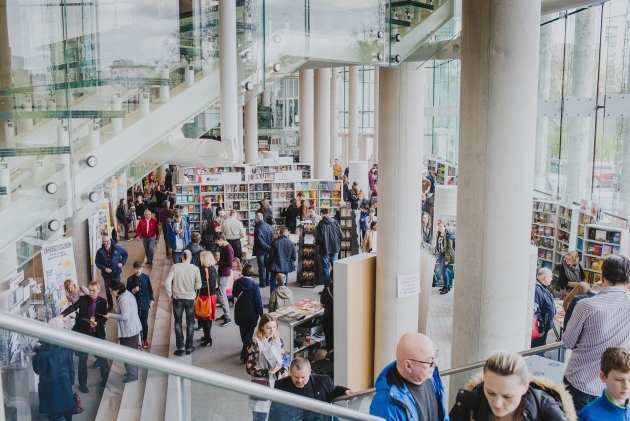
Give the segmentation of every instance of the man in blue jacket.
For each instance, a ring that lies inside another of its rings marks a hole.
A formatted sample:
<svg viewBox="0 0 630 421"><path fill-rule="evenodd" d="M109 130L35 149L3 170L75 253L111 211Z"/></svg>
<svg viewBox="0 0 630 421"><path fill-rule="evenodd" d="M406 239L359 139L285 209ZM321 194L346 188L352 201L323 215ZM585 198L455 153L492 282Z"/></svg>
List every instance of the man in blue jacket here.
<svg viewBox="0 0 630 421"><path fill-rule="evenodd" d="M105 287L108 305L107 311L111 312L113 308L113 299L108 287L109 282L121 279L122 267L125 265L128 258L128 253L120 246L116 245L112 245L110 237L104 236L102 239L102 247L96 252L95 263L97 267L101 270L101 274L103 278Z"/></svg>
<svg viewBox="0 0 630 421"><path fill-rule="evenodd" d="M266 287L270 283L267 271L267 267L269 255L273 238L273 228L264 221L264 217L262 213L256 213L255 217L254 236L253 255L256 256L259 276L259 287L261 288Z"/></svg>
<svg viewBox="0 0 630 421"><path fill-rule="evenodd" d="M272 244L269 256L270 276L270 294L276 290L276 277L278 273L283 273L286 277L286 281L288 282L289 273L295 271L295 266L294 262L297 260L297 254L295 246L292 241L288 238L288 228L283 228L280 236L272 242Z"/></svg>
<svg viewBox="0 0 630 421"><path fill-rule="evenodd" d="M259 318L263 316L263 306L259 288L252 279L254 273L252 265L244 265L242 272L243 276L235 281L233 287L233 295L236 300L234 307L234 312L235 322L239 327L242 343L242 348L240 357L241 362L245 362L247 357L247 348L251 342L258 323Z"/></svg>
<svg viewBox="0 0 630 421"><path fill-rule="evenodd" d="M370 407L370 414L381 417L389 421L405 421L409 420L420 421L448 421L444 398L444 388L437 367L437 351L431 339L421 333L406 333L398 342L396 350L396 360L384 368L377 378L375 386L376 392Z"/></svg>

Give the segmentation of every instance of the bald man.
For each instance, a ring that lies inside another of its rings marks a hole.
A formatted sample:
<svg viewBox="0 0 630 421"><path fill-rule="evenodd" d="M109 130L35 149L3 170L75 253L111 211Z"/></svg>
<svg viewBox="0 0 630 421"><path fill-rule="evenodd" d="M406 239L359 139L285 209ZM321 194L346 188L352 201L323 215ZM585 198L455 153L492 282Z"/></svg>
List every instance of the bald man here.
<svg viewBox="0 0 630 421"><path fill-rule="evenodd" d="M424 421L441 421L447 419L447 414L444 399L444 390L437 366L437 351L431 339L425 335L418 333L407 333L399 340L396 350L396 360L384 368L377 378L375 386L376 392L370 407L370 414L381 417L389 421L419 420Z"/></svg>

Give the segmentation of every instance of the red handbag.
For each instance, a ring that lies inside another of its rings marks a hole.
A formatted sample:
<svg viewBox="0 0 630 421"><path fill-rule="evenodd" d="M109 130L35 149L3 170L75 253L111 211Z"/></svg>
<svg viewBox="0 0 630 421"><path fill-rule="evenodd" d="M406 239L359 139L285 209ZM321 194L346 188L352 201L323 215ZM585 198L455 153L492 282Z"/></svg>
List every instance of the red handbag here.
<svg viewBox="0 0 630 421"><path fill-rule="evenodd" d="M542 337L543 335L539 330L539 322L536 316L534 314L532 321L532 326L531 339L538 339Z"/></svg>

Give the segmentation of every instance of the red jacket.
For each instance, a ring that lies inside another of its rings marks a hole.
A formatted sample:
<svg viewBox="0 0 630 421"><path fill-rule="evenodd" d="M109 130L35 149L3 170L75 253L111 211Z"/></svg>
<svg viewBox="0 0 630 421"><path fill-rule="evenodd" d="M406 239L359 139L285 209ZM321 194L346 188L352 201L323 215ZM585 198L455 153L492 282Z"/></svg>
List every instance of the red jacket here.
<svg viewBox="0 0 630 421"><path fill-rule="evenodd" d="M159 229L157 220L155 218L151 218L148 222L148 228L147 225L147 220L143 217L138 223L136 230L136 237L140 237L144 239L149 239L153 237L159 237Z"/></svg>

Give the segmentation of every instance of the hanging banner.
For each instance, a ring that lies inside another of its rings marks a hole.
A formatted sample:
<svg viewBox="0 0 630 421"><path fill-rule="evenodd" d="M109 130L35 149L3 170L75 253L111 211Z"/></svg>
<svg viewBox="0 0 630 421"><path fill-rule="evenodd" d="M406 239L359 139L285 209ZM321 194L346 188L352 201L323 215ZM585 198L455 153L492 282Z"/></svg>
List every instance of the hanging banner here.
<svg viewBox="0 0 630 421"><path fill-rule="evenodd" d="M67 303L64 290L64 283L66 279L71 279L78 283L75 262L73 243L73 237L64 237L43 248L41 254L45 285L47 306L58 309L63 308Z"/></svg>

